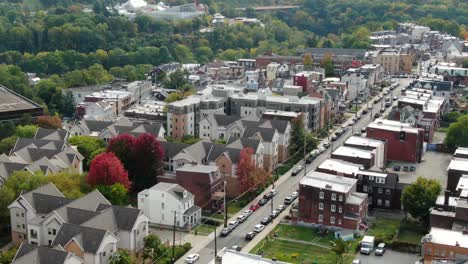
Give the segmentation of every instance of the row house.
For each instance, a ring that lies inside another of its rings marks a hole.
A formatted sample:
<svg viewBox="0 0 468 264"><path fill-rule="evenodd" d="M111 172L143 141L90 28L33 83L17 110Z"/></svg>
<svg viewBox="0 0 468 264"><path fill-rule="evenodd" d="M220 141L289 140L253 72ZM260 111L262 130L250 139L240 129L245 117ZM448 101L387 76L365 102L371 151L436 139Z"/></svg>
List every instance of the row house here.
<svg viewBox="0 0 468 264"><path fill-rule="evenodd" d="M367 126L366 137L386 141L388 146L387 155L387 160L410 162L421 162L423 153L424 137L424 130L420 128L416 128L407 123L402 123L397 121L378 119Z"/></svg>
<svg viewBox="0 0 468 264"><path fill-rule="evenodd" d="M310 92L314 90L322 81L325 77L325 73L324 72L312 71L301 71L303 72L296 73L293 77L293 85L302 87L302 92Z"/></svg>
<svg viewBox="0 0 468 264"><path fill-rule="evenodd" d="M460 178L464 175L468 175L468 158L453 157L448 166L447 170L447 174L448 176L446 189L451 191L455 191Z"/></svg>
<svg viewBox="0 0 468 264"><path fill-rule="evenodd" d="M389 120L398 121L402 123L408 123L415 127L424 129L424 141L428 143L432 142L436 128L436 120L428 118L424 118L424 114L420 109L416 109L409 105L404 106L406 107L400 108L393 108L389 114L388 117Z"/></svg>
<svg viewBox="0 0 468 264"><path fill-rule="evenodd" d="M376 158L374 152L369 150L360 149L352 147L340 146L331 153L331 158L338 159L353 163L362 165L365 169L369 169L374 167Z"/></svg>
<svg viewBox="0 0 468 264"><path fill-rule="evenodd" d="M419 79L415 80L409 84L409 88L413 89L420 89L430 93L431 94L435 96L439 96L444 97L448 100L452 94L453 92L453 82L449 81L445 81L430 79Z"/></svg>
<svg viewBox="0 0 468 264"><path fill-rule="evenodd" d="M382 170L384 169L387 162L387 142L382 140L368 138L357 136L352 136L346 140L343 145L347 147L350 147L365 150L371 151L374 155L375 161L374 166Z"/></svg>
<svg viewBox="0 0 468 264"><path fill-rule="evenodd" d="M468 233L464 230L450 230L433 227L427 235L423 237L421 242L422 246L422 250L421 255L422 255L424 264L439 263L466 263L468 260Z"/></svg>
<svg viewBox="0 0 468 264"><path fill-rule="evenodd" d="M61 249L74 254L87 263L107 263L112 255L119 249L125 249L135 253L143 249L144 239L148 233L148 218L137 208L114 206L97 190L75 200L66 198L53 184L49 183L29 192L21 193L18 198L7 207L10 211L12 231L12 240L15 245L24 242L39 246L47 246Z"/></svg>
<svg viewBox="0 0 468 264"><path fill-rule="evenodd" d="M355 179L357 180L357 184L356 191L362 193L368 194L368 199L369 207L372 208L399 210L402 210L401 199L402 191L406 185L399 182L399 178L398 174L378 171L365 170L362 165L335 159L327 159L317 167L316 171Z"/></svg>
<svg viewBox="0 0 468 264"><path fill-rule="evenodd" d="M149 133L155 136L159 140L164 140L165 130L162 124L156 123L154 124L150 123L134 122L125 117L123 117L115 121L102 121L87 119L81 120L68 128L69 134L77 136L90 136L99 138L107 142L121 134L129 134L137 137L142 134Z"/></svg>
<svg viewBox="0 0 468 264"><path fill-rule="evenodd" d="M397 108L401 109L407 106L411 106L412 108L417 109L423 112L423 118L434 120L436 123L436 125L439 125L439 121L442 116L446 110L446 100L444 97L430 96L423 96L419 94L416 95L407 91L404 96L400 97L397 102Z"/></svg>
<svg viewBox="0 0 468 264"><path fill-rule="evenodd" d="M356 192L357 180L340 176L315 171L311 171L299 182L299 207L297 220L302 222L328 226L333 226L355 230L359 229L360 225L365 219L367 215L367 194L360 193Z"/></svg>
<svg viewBox="0 0 468 264"><path fill-rule="evenodd" d="M56 130L39 128L34 138L18 138L9 155L4 154L0 155L0 185L2 185L14 171L24 170L34 174L39 171L47 175L55 173L64 172L75 174L80 174L84 171L82 165L84 157L77 151L76 147L69 145L66 141L69 133L65 130Z"/></svg>
<svg viewBox="0 0 468 264"><path fill-rule="evenodd" d="M456 67L451 66L447 65L436 65L430 69L432 73L444 76L444 80L450 82L452 82L454 86L463 85L468 86L468 68Z"/></svg>
<svg viewBox="0 0 468 264"><path fill-rule="evenodd" d="M328 56L331 56L333 63L334 69L334 73L337 77L341 75L349 68L357 68L364 64L369 63L369 59L367 55L368 51L365 49L359 49L337 48L306 48L302 49L296 49L296 54L303 56L309 53L313 60L313 67L319 67L324 58Z"/></svg>

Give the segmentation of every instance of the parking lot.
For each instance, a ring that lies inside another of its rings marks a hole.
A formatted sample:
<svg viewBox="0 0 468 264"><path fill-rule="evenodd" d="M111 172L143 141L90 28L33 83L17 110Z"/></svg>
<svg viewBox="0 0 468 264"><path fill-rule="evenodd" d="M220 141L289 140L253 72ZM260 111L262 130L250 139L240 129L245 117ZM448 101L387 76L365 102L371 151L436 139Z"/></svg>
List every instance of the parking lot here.
<svg viewBox="0 0 468 264"><path fill-rule="evenodd" d="M419 258L420 257L416 254L403 253L389 250L387 250L383 256L376 256L372 252L370 255L366 255L358 253L356 256L356 258L361 260L362 264L413 264L417 262Z"/></svg>

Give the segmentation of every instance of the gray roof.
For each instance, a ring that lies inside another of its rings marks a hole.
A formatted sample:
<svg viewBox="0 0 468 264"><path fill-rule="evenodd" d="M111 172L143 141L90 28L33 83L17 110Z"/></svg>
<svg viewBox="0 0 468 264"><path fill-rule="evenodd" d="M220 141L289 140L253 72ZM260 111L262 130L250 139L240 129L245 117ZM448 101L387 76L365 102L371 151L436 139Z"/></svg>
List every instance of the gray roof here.
<svg viewBox="0 0 468 264"><path fill-rule="evenodd" d="M192 206L185 211L184 214L185 215L189 216L194 214L196 212L201 210L201 208L195 205Z"/></svg>
<svg viewBox="0 0 468 264"><path fill-rule="evenodd" d="M63 129L52 129L38 128L38 129L34 137L36 139L55 140L63 141L67 139L68 135L68 131Z"/></svg>
<svg viewBox="0 0 468 264"><path fill-rule="evenodd" d="M136 221L140 215L141 214L141 210L137 208L117 206L113 205L105 204L100 204L96 210L99 211L104 212L104 211L112 213L115 218L118 230L119 229L128 231L132 230L133 226L134 226Z"/></svg>
<svg viewBox="0 0 468 264"><path fill-rule="evenodd" d="M246 147L249 147L256 151L260 143L260 140L248 138L237 138L231 137L228 142L227 145L228 143L227 147L232 148L238 149L242 149Z"/></svg>
<svg viewBox="0 0 468 264"><path fill-rule="evenodd" d="M267 142L271 142L273 139L276 129L267 128L255 126L247 125L243 134L243 137L250 138L254 136L255 134L259 133L263 139L264 140Z"/></svg>
<svg viewBox="0 0 468 264"><path fill-rule="evenodd" d="M67 216L69 220L69 223L79 225L98 215L100 213L99 212L87 210L76 208L67 207Z"/></svg>
<svg viewBox="0 0 468 264"><path fill-rule="evenodd" d="M190 145L184 149L186 152L196 160L201 161L208 156L210 150L213 144L213 143L209 141L202 140L194 144Z"/></svg>
<svg viewBox="0 0 468 264"><path fill-rule="evenodd" d="M189 144L181 143L177 143L165 141L160 141L160 143L165 153L164 157L172 158L184 149L189 146L191 146Z"/></svg>
<svg viewBox="0 0 468 264"><path fill-rule="evenodd" d="M214 114L213 116L219 127L220 126L227 126L241 119L240 118L240 117L235 116L223 115L218 114Z"/></svg>
<svg viewBox="0 0 468 264"><path fill-rule="evenodd" d="M96 208L98 208L99 204L110 204L109 202L99 191L95 190L95 191L89 193L84 196L74 200L69 203L65 206L59 208L55 211L63 218L65 222L69 222L70 221L68 213L68 209L70 207L79 209L92 211L96 211Z"/></svg>
<svg viewBox="0 0 468 264"><path fill-rule="evenodd" d="M63 149L66 143L64 140L46 140L42 139L26 138L18 138L12 151L13 152L34 144L35 146L39 148L50 149L54 149L59 150Z"/></svg>
<svg viewBox="0 0 468 264"><path fill-rule="evenodd" d="M98 229L90 227L83 226L66 223L64 223L60 228L51 246L55 246L59 245L64 246L74 237L84 250L84 252L91 253L96 253L100 246L107 232L106 230Z"/></svg>
<svg viewBox="0 0 468 264"><path fill-rule="evenodd" d="M94 131L99 132L103 130L109 126L113 124L113 122L111 121L105 121L87 120L83 120L84 125L91 131Z"/></svg>
<svg viewBox="0 0 468 264"><path fill-rule="evenodd" d="M230 160L234 163L238 163L240 159L240 153L242 149L236 148L227 147L227 146L220 144L213 144L208 156L206 157L207 161L214 161L218 158L223 154L227 155Z"/></svg>
<svg viewBox="0 0 468 264"><path fill-rule="evenodd" d="M0 176L6 179L10 176L9 175L15 171L23 170L27 165L27 164L18 163L10 162L1 162L0 165Z"/></svg>
<svg viewBox="0 0 468 264"><path fill-rule="evenodd" d="M63 206L69 203L74 200L63 197L57 196L38 193L32 193L33 202L33 206L38 214L47 214L58 208Z"/></svg>
<svg viewBox="0 0 468 264"><path fill-rule="evenodd" d="M39 187L34 190L24 193L20 194L35 210L35 204L33 196L33 194L43 194L47 195L60 197L64 197L62 193L56 188L54 184L50 183L49 183Z"/></svg>
<svg viewBox="0 0 468 264"><path fill-rule="evenodd" d="M61 264L65 263L65 262L68 257L69 253L65 251L55 249L47 247L41 247L29 244L22 243L19 248L12 263L13 264Z"/></svg>
<svg viewBox="0 0 468 264"><path fill-rule="evenodd" d="M183 203L187 201L194 199L194 195L190 192L181 186L177 184L171 183L161 182L151 187L151 189L156 190L163 191L168 193L172 196L179 201ZM186 193L186 197L183 196L184 190Z"/></svg>
<svg viewBox="0 0 468 264"><path fill-rule="evenodd" d="M272 128L277 130L280 134L284 134L289 124L289 121L283 120L268 120L262 119L260 124L259 127L266 128Z"/></svg>

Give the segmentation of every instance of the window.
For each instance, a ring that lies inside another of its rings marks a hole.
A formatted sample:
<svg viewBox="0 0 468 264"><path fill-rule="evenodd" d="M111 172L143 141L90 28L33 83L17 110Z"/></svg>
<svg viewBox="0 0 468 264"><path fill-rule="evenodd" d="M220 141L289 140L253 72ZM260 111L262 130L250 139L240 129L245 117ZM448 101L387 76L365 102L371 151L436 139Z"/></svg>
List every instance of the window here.
<svg viewBox="0 0 468 264"><path fill-rule="evenodd" d="M390 195L390 189L386 189L386 195Z"/></svg>
<svg viewBox="0 0 468 264"><path fill-rule="evenodd" d="M322 190L319 194L319 198L322 199L324 199L324 193Z"/></svg>
<svg viewBox="0 0 468 264"><path fill-rule="evenodd" d="M331 207L331 211L334 212L336 211L336 205L332 204Z"/></svg>
<svg viewBox="0 0 468 264"><path fill-rule="evenodd" d="M378 188L378 193L381 194L383 193L383 189L382 188Z"/></svg>
<svg viewBox="0 0 468 264"><path fill-rule="evenodd" d="M374 181L374 176L369 176L369 181Z"/></svg>
<svg viewBox="0 0 468 264"><path fill-rule="evenodd" d="M22 224L22 228L25 229L25 224Z"/></svg>
<svg viewBox="0 0 468 264"><path fill-rule="evenodd" d="M164 202L162 202L161 205L161 209L164 210L165 206Z"/></svg>
<svg viewBox="0 0 468 264"><path fill-rule="evenodd" d="M53 235L56 235L56 229L51 230L53 231Z"/></svg>
<svg viewBox="0 0 468 264"><path fill-rule="evenodd" d="M339 209L339 213L342 213L342 207L340 205Z"/></svg>
<svg viewBox="0 0 468 264"><path fill-rule="evenodd" d="M343 196L341 195L340 194L339 199L340 202L343 201Z"/></svg>
<svg viewBox="0 0 468 264"><path fill-rule="evenodd" d="M363 192L367 192L368 191L368 187L369 186L365 185L363 187Z"/></svg>
<svg viewBox="0 0 468 264"><path fill-rule="evenodd" d="M106 252L105 250L102 254L105 258L106 255Z"/></svg>
<svg viewBox="0 0 468 264"><path fill-rule="evenodd" d="M336 201L336 194L334 193L332 193L331 198L332 201Z"/></svg>
<svg viewBox="0 0 468 264"><path fill-rule="evenodd" d="M52 233L52 229L50 228L48 228L48 234L51 235Z"/></svg>
<svg viewBox="0 0 468 264"><path fill-rule="evenodd" d="M341 225L342 224L342 220L340 219L338 219L338 225Z"/></svg>
<svg viewBox="0 0 468 264"><path fill-rule="evenodd" d="M330 223L333 224L335 224L335 218L333 215L330 219Z"/></svg>
<svg viewBox="0 0 468 264"><path fill-rule="evenodd" d="M319 222L323 222L323 215L319 214L321 215L318 215L318 220Z"/></svg>
<svg viewBox="0 0 468 264"><path fill-rule="evenodd" d="M390 201L389 200L385 200L385 207L390 207Z"/></svg>
<svg viewBox="0 0 468 264"><path fill-rule="evenodd" d="M324 208L324 204L323 203L319 203L319 210L323 210Z"/></svg>
<svg viewBox="0 0 468 264"><path fill-rule="evenodd" d="M20 214L18 213L16 213L16 217L19 217Z"/></svg>
<svg viewBox="0 0 468 264"><path fill-rule="evenodd" d="M382 205L382 201L383 200L379 199L377 201L378 206L381 206Z"/></svg>

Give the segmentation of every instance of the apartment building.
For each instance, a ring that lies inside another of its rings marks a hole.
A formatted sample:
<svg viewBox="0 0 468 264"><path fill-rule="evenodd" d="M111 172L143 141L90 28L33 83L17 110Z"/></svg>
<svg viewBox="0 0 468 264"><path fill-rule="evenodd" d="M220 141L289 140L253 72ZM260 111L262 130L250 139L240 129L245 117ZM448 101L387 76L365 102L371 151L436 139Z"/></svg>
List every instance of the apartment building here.
<svg viewBox="0 0 468 264"><path fill-rule="evenodd" d="M468 235L466 230L460 231L450 230L433 227L430 231L422 240L422 253L424 264L439 263L465 263L468 259Z"/></svg>
<svg viewBox="0 0 468 264"><path fill-rule="evenodd" d="M353 163L362 165L365 169L369 169L375 167L375 158L376 160L375 154L373 151L344 146L341 146L334 150L331 155L331 158L336 159L342 160Z"/></svg>
<svg viewBox="0 0 468 264"><path fill-rule="evenodd" d="M424 133L424 129L412 127L410 124L390 120L378 119L368 125L367 128L366 137L380 140L387 141L388 150L387 151L387 160L411 162L421 162L423 153Z"/></svg>
<svg viewBox="0 0 468 264"><path fill-rule="evenodd" d="M10 211L13 243L18 244L26 241L30 244L40 246L61 246L65 251L70 252L83 259L85 263L108 263L110 256L120 248L136 253L143 248L143 241L148 233L148 218L137 208L114 206L97 190L75 200L66 198L53 184L49 183L29 192L21 193L17 199L7 207Z"/></svg>
<svg viewBox="0 0 468 264"><path fill-rule="evenodd" d="M299 182L299 198L298 221L309 223L325 225L357 230L367 214L367 194L360 193L356 192L357 180L353 179L315 171L311 171Z"/></svg>
<svg viewBox="0 0 468 264"><path fill-rule="evenodd" d="M454 157L450 162L448 167L447 170L447 174L448 176L446 189L451 191L455 191L460 178L464 175L468 175L468 159L464 158Z"/></svg>
<svg viewBox="0 0 468 264"><path fill-rule="evenodd" d="M0 121L12 120L21 120L25 114L29 114L34 118L40 116L44 114L44 110L42 106L35 102L1 85L0 86L0 95L2 99L0 103Z"/></svg>
<svg viewBox="0 0 468 264"><path fill-rule="evenodd" d="M421 78L423 79L419 79L415 80L409 84L409 87L418 90L423 90L435 96L439 96L444 97L448 100L452 94L453 92L453 82L451 81L444 81L431 79L427 79Z"/></svg>
<svg viewBox="0 0 468 264"><path fill-rule="evenodd" d="M384 72L385 72L391 75L399 74L403 70L400 66L400 53L397 49L389 48L385 48L375 53L373 59L373 63L382 65Z"/></svg>
<svg viewBox="0 0 468 264"><path fill-rule="evenodd" d="M436 120L428 118L424 118L424 114L423 111L414 108L410 105L406 105L405 107L401 108L396 107L392 109L388 116L388 120L398 121L404 123L408 123L415 127L424 129L424 141L430 143L432 142L433 138L436 128L437 123Z"/></svg>
<svg viewBox="0 0 468 264"><path fill-rule="evenodd" d="M357 136L352 136L345 141L344 146L356 148L366 150L372 151L375 159L374 166L380 169L384 169L387 162L387 142L381 140L368 138Z"/></svg>
<svg viewBox="0 0 468 264"><path fill-rule="evenodd" d="M198 126L200 119L200 97L196 96L191 96L189 98L171 103L168 106L167 112L167 116L168 136L171 136L178 140L182 140L184 136L188 135L191 136L198 137Z"/></svg>

